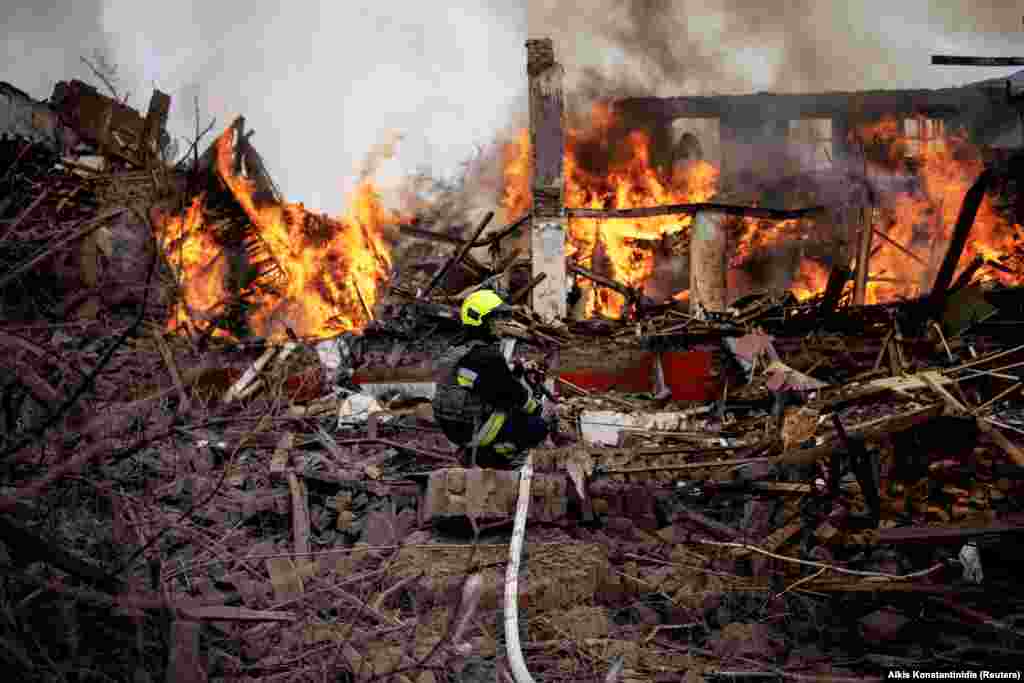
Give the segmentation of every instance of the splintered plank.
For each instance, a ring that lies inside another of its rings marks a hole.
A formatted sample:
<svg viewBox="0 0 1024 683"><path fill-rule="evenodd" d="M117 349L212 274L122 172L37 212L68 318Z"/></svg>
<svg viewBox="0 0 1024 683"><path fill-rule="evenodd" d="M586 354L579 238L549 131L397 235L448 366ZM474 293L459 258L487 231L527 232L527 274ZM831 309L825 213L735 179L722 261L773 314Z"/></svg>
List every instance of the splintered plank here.
<svg viewBox="0 0 1024 683"><path fill-rule="evenodd" d="M293 472L288 472L288 479L292 500L292 520L294 547L296 558L296 564L300 571L308 568L311 563L309 538L310 528L310 522L305 483Z"/></svg>
<svg viewBox="0 0 1024 683"><path fill-rule="evenodd" d="M187 607L181 609L182 614L191 619L198 620L203 619L221 621L271 621L290 622L296 620L296 615L292 612L250 609L241 607L225 606L202 606L198 607Z"/></svg>

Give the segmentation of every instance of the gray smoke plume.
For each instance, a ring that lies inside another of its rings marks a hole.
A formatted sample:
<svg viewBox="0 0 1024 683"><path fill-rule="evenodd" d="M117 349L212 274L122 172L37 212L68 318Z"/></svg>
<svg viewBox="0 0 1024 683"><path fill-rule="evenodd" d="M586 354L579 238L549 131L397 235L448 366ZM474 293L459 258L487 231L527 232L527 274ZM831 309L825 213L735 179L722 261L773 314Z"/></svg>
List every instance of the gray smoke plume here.
<svg viewBox="0 0 1024 683"><path fill-rule="evenodd" d="M0 54L3 58L0 64L0 80L6 81L40 100L48 98L56 81L74 76L83 77L89 73L79 57L91 57L93 50L105 48L107 39L100 21L103 7L103 0L21 0L5 3L3 32L0 36Z"/></svg>
<svg viewBox="0 0 1024 683"><path fill-rule="evenodd" d="M583 4L566 0L530 0L529 36L553 38L557 57L566 67L568 89L586 99L643 95L706 95L763 91L796 92L948 87L1009 74L1011 70L930 66L931 54L1019 55L1024 34L1023 10L1014 3L986 0L964 4L943 2L868 0L855 3L813 0L593 0Z"/></svg>
<svg viewBox="0 0 1024 683"><path fill-rule="evenodd" d="M239 113L255 132L253 142L286 196L315 210L339 214L362 171L374 168L385 186L420 169L437 178L459 173L459 163L475 154L476 146L490 144L516 111L525 111L525 63L526 7L511 2L456 0L439 8L431 3L300 0L288 3L183 1L163 3L118 0L12 0L19 7L6 8L3 40L5 57L0 76L38 99L47 99L56 81L77 78L99 85L79 59L100 49L117 68L121 85L132 93L128 104L145 111L153 86L173 95L169 129L174 136L189 137L194 128L194 98L198 97L202 127L216 116L218 133ZM389 155L379 153L395 133L403 136Z"/></svg>

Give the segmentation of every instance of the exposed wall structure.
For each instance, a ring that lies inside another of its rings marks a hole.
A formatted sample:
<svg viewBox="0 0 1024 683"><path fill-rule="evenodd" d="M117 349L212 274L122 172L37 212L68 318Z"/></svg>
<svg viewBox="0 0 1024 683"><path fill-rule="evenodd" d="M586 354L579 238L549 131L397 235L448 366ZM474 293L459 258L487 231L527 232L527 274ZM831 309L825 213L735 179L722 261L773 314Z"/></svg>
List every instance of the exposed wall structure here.
<svg viewBox="0 0 1024 683"><path fill-rule="evenodd" d="M769 145L788 137L794 122L812 119L831 122L832 156L837 160L848 158L851 152L847 140L849 131L859 123L874 121L888 116L909 120L920 118L942 121L947 130L964 126L978 143L989 144L1019 139L1020 118L1016 108L1007 98L1006 80L994 79L956 88L929 90L897 90L808 94L784 94L762 93L743 95L633 98L619 101L616 106L619 111L633 119L649 121L652 127L671 127L680 119L717 119L719 123L722 173L724 180L741 172L757 172L757 160L747 156L763 157L763 144ZM1016 89L1024 88L1024 71L1010 78ZM743 149L756 141L761 153L753 155Z"/></svg>
<svg viewBox="0 0 1024 683"><path fill-rule="evenodd" d="M567 314L565 247L566 238L563 161L564 151L564 124L563 69L555 60L552 41L548 39L527 40L530 111L530 133L533 158L533 175L531 185L533 200L533 212L531 236L531 260L533 278L543 273L547 278L533 290L533 310L545 319L560 320Z"/></svg>
<svg viewBox="0 0 1024 683"><path fill-rule="evenodd" d="M695 148L716 150L712 160L721 171L719 189L726 194L738 190L742 193L772 185L774 181L812 171L855 175L863 162L860 151L850 143L850 134L857 126L890 117L898 120L911 154L926 151L942 133L963 127L976 143L997 146L1015 146L1024 142L1024 121L1007 92L1024 89L1024 70L1008 79L994 79L956 88L933 90L899 90L805 94L760 93L743 95L625 99L616 103L616 109L631 121L642 122L651 132L652 140L663 139L666 131L676 139L668 144L674 158ZM838 237L833 262L844 265L866 258L871 248L871 233L865 226L865 217L871 210L864 193L850 192L846 201L834 202L830 218ZM854 302L864 303L866 269L858 269ZM711 243L695 240L692 245L691 268ZM679 140L684 131L696 136L696 142ZM717 123L717 131L698 124L703 120ZM696 291L691 275L691 296ZM704 223L711 224L711 217L705 217ZM758 197L770 203L771 197Z"/></svg>

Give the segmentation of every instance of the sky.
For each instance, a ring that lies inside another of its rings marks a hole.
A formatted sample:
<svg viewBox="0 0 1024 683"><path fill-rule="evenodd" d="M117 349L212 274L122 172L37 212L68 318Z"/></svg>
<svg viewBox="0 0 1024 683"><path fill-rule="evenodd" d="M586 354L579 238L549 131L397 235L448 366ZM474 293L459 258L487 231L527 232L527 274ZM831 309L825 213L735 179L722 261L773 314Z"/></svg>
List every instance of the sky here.
<svg viewBox="0 0 1024 683"><path fill-rule="evenodd" d="M379 181L385 186L418 169L450 178L465 160L523 119L527 108L524 41L528 37L553 37L571 98L635 95L705 94L767 90L791 92L877 88L943 88L1007 74L1013 70L930 66L931 53L1018 55L1024 54L1024 9L1004 0L975 0L971 2L786 0L768 12L768 0L450 0L441 4L403 0L294 0L283 4L265 1L9 0L0 38L0 77L41 100L48 97L56 80L91 77L80 58L102 49L118 68L131 105L144 111L153 86L172 94L170 133L184 137L194 128L194 98L198 98L203 126L214 116L220 129L237 114L245 114L255 144L285 196L314 210L340 214L371 150L396 139L395 157L379 168Z"/></svg>
<svg viewBox="0 0 1024 683"><path fill-rule="evenodd" d="M525 8L499 1L449 0L442 5L394 0L363 2L316 0L225 2L126 0L14 0L21 3L5 21L0 77L41 100L48 97L56 80L92 77L80 58L102 49L118 67L133 106L145 112L154 85L172 96L169 132L186 138L194 128L197 96L203 127L215 116L219 131L240 113L254 132L253 142L285 196L314 210L340 214L372 148L400 136L393 159L378 169L383 184L420 169L450 177L478 147L488 145L526 109Z"/></svg>

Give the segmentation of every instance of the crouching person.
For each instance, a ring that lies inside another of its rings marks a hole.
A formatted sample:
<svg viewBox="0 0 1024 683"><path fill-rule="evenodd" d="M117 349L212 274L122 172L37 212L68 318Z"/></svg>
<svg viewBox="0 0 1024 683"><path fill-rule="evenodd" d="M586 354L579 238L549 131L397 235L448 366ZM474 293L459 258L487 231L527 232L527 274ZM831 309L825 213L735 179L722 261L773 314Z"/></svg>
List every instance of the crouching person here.
<svg viewBox="0 0 1024 683"><path fill-rule="evenodd" d="M541 444L549 434L548 425L541 413L541 399L533 395L532 389L512 372L500 350L495 324L510 316L512 310L493 290L480 290L468 296L461 307L461 321L465 332L462 342L442 355L437 364L435 375L437 390L432 403L435 418L445 434L452 442L465 448L467 457L476 452L476 464L483 467L508 467L516 454Z"/></svg>

